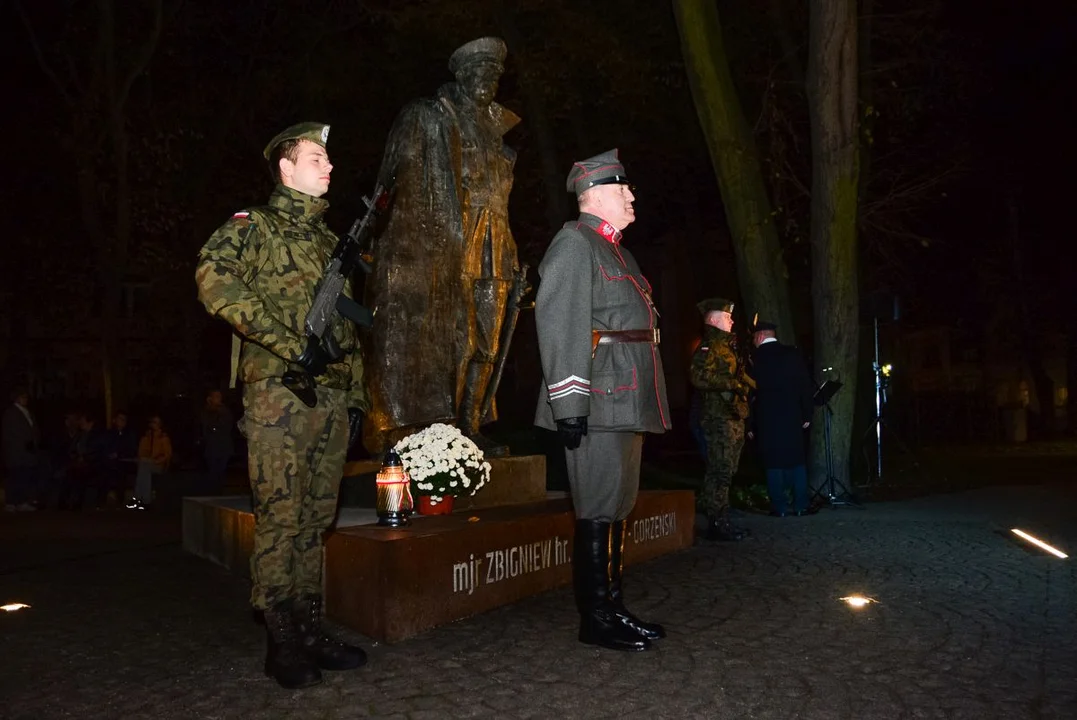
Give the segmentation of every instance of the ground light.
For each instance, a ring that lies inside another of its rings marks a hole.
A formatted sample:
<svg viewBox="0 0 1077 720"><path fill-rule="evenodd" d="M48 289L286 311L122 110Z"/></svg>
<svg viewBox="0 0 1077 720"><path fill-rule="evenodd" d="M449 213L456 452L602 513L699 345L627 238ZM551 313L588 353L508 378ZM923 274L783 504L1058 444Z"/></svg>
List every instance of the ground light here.
<svg viewBox="0 0 1077 720"><path fill-rule="evenodd" d="M32 607L23 603L8 603L10 604L0 605L0 610L7 612L14 612L19 610L26 609Z"/></svg>
<svg viewBox="0 0 1077 720"><path fill-rule="evenodd" d="M852 595L838 598L854 609L860 609L872 603L878 602L872 598L860 595Z"/></svg>
<svg viewBox="0 0 1077 720"><path fill-rule="evenodd" d="M1052 554L1061 559L1067 559L1068 555L1050 545L1027 533L1017 528L1012 528L1011 532L1030 543Z"/></svg>

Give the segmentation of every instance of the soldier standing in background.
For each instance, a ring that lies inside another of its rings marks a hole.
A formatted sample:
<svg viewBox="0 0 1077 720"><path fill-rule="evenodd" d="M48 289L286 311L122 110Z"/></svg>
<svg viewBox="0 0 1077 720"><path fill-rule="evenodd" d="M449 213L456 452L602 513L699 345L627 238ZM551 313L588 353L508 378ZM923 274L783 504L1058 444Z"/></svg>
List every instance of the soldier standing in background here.
<svg viewBox="0 0 1077 720"><path fill-rule="evenodd" d="M741 541L747 533L731 523L729 515L729 495L732 479L737 470L745 436L745 420L748 415L749 378L734 345L732 312L735 304L722 298L713 298L697 303L705 324L703 340L692 359L690 378L692 385L703 393L702 425L706 441L707 459L702 491L703 503L708 522L705 538L709 540Z"/></svg>
<svg viewBox="0 0 1077 720"><path fill-rule="evenodd" d="M253 607L264 612L268 645L265 672L286 688L306 687L322 681L320 670L347 670L367 662L363 650L337 641L321 631L323 534L334 520L346 452L368 405L364 392L357 330L353 324L338 317L331 332L343 356L332 360L318 341L305 342L303 322L337 239L324 222L332 165L325 150L330 126L319 123L300 123L278 134L263 151L277 184L267 205L240 212L216 231L202 249L196 274L200 298L210 313L226 320L243 339L238 376L244 383L244 415L240 425L249 443L249 466L255 524L251 566ZM316 406L308 407L281 383L284 372L300 369L316 380Z"/></svg>
<svg viewBox="0 0 1077 720"><path fill-rule="evenodd" d="M625 608L622 586L625 521L636 503L644 432L662 433L670 427L664 376L658 350L657 316L648 283L631 254L621 246L622 230L634 221L633 196L616 150L573 164L566 187L577 195L580 212L578 221L566 223L553 240L539 268L541 281L536 300L536 321L544 381L536 414L535 425L558 432L565 444L568 473L576 519L572 562L575 594L581 619L579 641L617 650L637 651L649 649L651 640L666 637L662 626L640 620Z"/></svg>

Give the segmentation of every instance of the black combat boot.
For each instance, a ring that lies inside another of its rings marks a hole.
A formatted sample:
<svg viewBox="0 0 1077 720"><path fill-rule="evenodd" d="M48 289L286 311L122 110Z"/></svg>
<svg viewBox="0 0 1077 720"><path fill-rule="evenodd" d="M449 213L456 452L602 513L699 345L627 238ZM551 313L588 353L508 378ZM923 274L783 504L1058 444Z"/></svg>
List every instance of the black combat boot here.
<svg viewBox="0 0 1077 720"><path fill-rule="evenodd" d="M509 448L494 441L481 433L480 429L483 419L483 406L487 387L492 377L494 364L471 361L468 367L465 386L461 401L459 413L459 428L463 434L473 441L486 457L502 457L509 455Z"/></svg>
<svg viewBox="0 0 1077 720"><path fill-rule="evenodd" d="M610 570L611 574L609 596L614 612L622 624L632 629L642 637L651 640L666 638L665 630L660 624L643 621L626 609L623 598L622 584L623 570L623 556L625 537L625 521L612 522L611 531L611 547Z"/></svg>
<svg viewBox="0 0 1077 720"><path fill-rule="evenodd" d="M709 541L717 541L734 542L743 540L746 536L744 532L734 527L729 521L728 517L723 514L718 516L709 516L706 531L704 535L705 539Z"/></svg>
<svg viewBox="0 0 1077 720"><path fill-rule="evenodd" d="M292 617L292 603L288 601L264 611L268 647L265 665L265 673L276 680L283 687L289 689L298 689L322 683L322 676L315 664L304 651Z"/></svg>
<svg viewBox="0 0 1077 720"><path fill-rule="evenodd" d="M610 583L610 523L591 520L576 520L573 554L573 577L577 604L581 619L578 640L583 643L623 651L642 651L650 648L650 641L623 623L616 613L609 597Z"/></svg>
<svg viewBox="0 0 1077 720"><path fill-rule="evenodd" d="M323 604L321 596L307 596L297 601L294 607L293 616L302 647L310 659L322 670L340 671L358 668L366 663L367 655L361 648L347 644L329 636L322 630L322 610Z"/></svg>

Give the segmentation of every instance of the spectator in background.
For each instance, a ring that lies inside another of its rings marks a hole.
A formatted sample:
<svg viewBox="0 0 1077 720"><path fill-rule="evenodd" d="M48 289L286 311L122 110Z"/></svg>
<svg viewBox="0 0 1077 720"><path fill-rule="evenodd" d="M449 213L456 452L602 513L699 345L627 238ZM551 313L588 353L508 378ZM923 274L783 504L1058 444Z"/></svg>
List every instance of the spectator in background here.
<svg viewBox="0 0 1077 720"><path fill-rule="evenodd" d="M131 509L145 510L153 501L153 476L167 472L172 459L172 447L170 438L164 430L160 416L154 416L149 421L148 428L140 440L138 451L138 464L134 496L127 507Z"/></svg>
<svg viewBox="0 0 1077 720"><path fill-rule="evenodd" d="M109 487L115 494L117 504L122 504L128 484L128 479L138 458L138 438L134 430L128 427L128 416L121 411L114 416L112 428L107 431L104 470L103 474Z"/></svg>
<svg viewBox="0 0 1077 720"><path fill-rule="evenodd" d="M206 494L217 495L223 494L228 463L234 451L233 436L234 419L230 410L223 402L222 393L218 390L212 390L207 395L206 402L201 414L201 441L203 448L203 454L207 465Z"/></svg>
<svg viewBox="0 0 1077 720"><path fill-rule="evenodd" d="M103 482L104 464L107 447L105 434L96 425L95 421L88 415L81 415L78 419L78 430L73 445L71 461L60 487L58 503L59 509L79 510L84 505L87 491L91 487L95 489L95 503L100 506L104 503Z"/></svg>
<svg viewBox="0 0 1077 720"><path fill-rule="evenodd" d="M64 487L67 482L67 477L77 459L77 445L80 434L80 413L69 411L64 414L63 429L54 435L49 444L49 453L52 459L47 489L43 494L42 500L47 504L47 496L51 496L53 488Z"/></svg>
<svg viewBox="0 0 1077 720"><path fill-rule="evenodd" d="M4 411L2 419L2 441L3 459L6 472L4 510L9 512L20 511L32 511L37 509L31 502L35 489L35 484L38 467L39 429L29 409L29 392L22 388L17 388L12 395L12 402Z"/></svg>
<svg viewBox="0 0 1077 720"><path fill-rule="evenodd" d="M782 344L776 340L776 324L757 320L752 330L755 347L753 373L757 386L750 422L749 438L756 436L766 472L768 492L771 502L771 515L780 517L810 514L807 484L805 431L810 425L814 409L813 398L815 387L803 357L795 347ZM789 510L786 494L789 486L793 488L793 509Z"/></svg>

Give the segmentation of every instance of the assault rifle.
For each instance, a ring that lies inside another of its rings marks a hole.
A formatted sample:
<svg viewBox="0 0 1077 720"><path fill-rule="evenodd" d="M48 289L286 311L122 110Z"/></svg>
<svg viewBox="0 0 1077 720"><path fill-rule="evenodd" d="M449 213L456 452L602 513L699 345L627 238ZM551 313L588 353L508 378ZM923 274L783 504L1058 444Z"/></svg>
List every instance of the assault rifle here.
<svg viewBox="0 0 1077 720"><path fill-rule="evenodd" d="M756 382L748 373L749 355L739 335L732 333L731 346L737 358L737 379L746 387L750 390L756 390ZM743 395L747 396L748 392L746 390Z"/></svg>
<svg viewBox="0 0 1077 720"><path fill-rule="evenodd" d="M314 376L323 372L327 364L341 359L344 354L332 332L332 323L336 313L360 326L371 326L373 318L371 311L343 293L347 282L358 267L368 274L372 269L368 261L374 225L378 216L389 205L390 191L379 183L375 188L371 199L362 198L367 209L364 215L356 220L347 234L339 240L329 260L304 323L306 345L302 354L283 376L282 383L310 408L317 405Z"/></svg>

